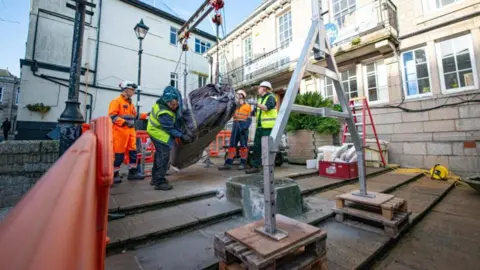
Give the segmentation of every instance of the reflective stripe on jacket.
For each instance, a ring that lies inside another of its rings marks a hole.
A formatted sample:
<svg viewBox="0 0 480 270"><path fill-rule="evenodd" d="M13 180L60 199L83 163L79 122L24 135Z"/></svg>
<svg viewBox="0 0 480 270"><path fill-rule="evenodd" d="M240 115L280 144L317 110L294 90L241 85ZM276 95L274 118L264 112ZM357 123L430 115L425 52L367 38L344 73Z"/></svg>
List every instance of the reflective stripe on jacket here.
<svg viewBox="0 0 480 270"><path fill-rule="evenodd" d="M160 115L166 114L170 115L173 119L174 123L176 118L175 113L168 109L160 108L159 104L155 104L152 109L152 111L149 118L147 129L147 133L154 138L166 144L169 142L171 135L169 134L163 129L159 119Z"/></svg>
<svg viewBox="0 0 480 270"><path fill-rule="evenodd" d="M257 121L258 123L258 118L261 116L260 120L262 129L263 128L272 128L274 127L277 116L278 113L276 108L272 108L272 109L267 111L263 111L259 108L257 108L256 117L257 117ZM277 101L275 96L273 94L269 93L268 93L266 97L262 100L261 105L265 105L269 97L268 96L271 96Z"/></svg>

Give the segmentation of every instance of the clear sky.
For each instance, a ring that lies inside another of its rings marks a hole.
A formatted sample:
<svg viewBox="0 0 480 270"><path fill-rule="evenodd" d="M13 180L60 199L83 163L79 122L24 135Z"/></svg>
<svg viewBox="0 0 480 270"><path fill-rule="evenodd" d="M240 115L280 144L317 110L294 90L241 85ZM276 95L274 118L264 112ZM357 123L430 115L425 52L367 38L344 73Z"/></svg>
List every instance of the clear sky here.
<svg viewBox="0 0 480 270"><path fill-rule="evenodd" d="M19 59L25 58L25 46L28 29L30 4L30 0L0 0L0 68L4 69L7 68L15 75L20 76L20 64ZM225 24L227 33L233 29L247 17L263 0L225 0ZM161 9L180 17L184 19L188 19L204 0L141 0L147 3ZM199 28L210 33L214 33L212 25L209 20L202 23ZM61 2L68 2L65 0L57 0ZM93 1L97 4L98 0Z"/></svg>

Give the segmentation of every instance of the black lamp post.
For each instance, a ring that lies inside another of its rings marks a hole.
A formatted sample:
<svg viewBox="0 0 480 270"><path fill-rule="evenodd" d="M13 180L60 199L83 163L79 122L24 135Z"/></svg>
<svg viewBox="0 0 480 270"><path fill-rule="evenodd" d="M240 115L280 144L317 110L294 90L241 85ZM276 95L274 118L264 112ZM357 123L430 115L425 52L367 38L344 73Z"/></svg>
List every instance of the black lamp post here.
<svg viewBox="0 0 480 270"><path fill-rule="evenodd" d="M144 24L143 19L141 19L141 20L134 28L135 33L139 41L139 49L138 54L139 58L138 63L138 76L137 81L138 79L137 98L137 115L141 114L140 113L140 103L141 87L140 89L141 81L141 63L143 50L142 47L142 42L148 33L149 27Z"/></svg>

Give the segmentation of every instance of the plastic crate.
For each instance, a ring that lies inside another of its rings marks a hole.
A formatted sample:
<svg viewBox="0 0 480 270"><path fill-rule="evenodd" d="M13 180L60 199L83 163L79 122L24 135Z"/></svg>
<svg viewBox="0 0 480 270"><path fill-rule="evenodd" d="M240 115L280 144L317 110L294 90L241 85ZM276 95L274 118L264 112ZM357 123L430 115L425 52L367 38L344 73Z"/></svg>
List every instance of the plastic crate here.
<svg viewBox="0 0 480 270"><path fill-rule="evenodd" d="M337 162L319 161L319 175L331 178L342 179L352 179L358 177L358 170L357 163L343 163Z"/></svg>

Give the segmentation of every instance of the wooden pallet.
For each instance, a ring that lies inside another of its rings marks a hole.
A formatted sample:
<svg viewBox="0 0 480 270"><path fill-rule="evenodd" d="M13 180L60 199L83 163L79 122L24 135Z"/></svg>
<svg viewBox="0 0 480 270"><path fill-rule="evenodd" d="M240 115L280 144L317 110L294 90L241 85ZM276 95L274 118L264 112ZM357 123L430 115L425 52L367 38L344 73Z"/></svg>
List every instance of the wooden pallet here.
<svg viewBox="0 0 480 270"><path fill-rule="evenodd" d="M394 195L388 194L368 192L376 196L374 198L360 197L352 194L359 191L354 191L349 193L343 194L336 197L336 206L333 210L336 214L336 220L340 222L344 222L348 224L346 220L371 221L382 226L386 234L391 237L395 238L408 223L410 212L408 211L406 199L396 198Z"/></svg>
<svg viewBox="0 0 480 270"><path fill-rule="evenodd" d="M263 221L258 221L236 229L215 236L214 241L214 248L216 256L220 260L219 269L249 269L254 270L277 269L327 269L326 246L326 232L314 227L277 214L277 227L289 233L288 237L278 241L269 238L253 230L260 225L263 225Z"/></svg>

